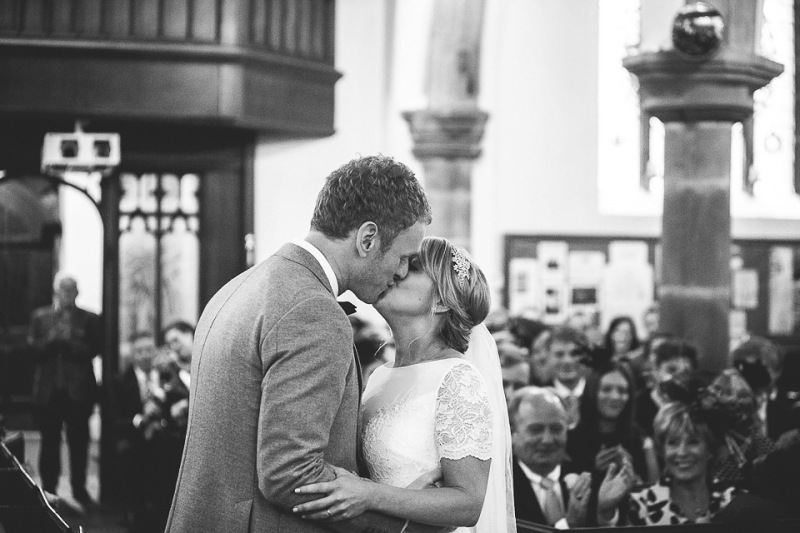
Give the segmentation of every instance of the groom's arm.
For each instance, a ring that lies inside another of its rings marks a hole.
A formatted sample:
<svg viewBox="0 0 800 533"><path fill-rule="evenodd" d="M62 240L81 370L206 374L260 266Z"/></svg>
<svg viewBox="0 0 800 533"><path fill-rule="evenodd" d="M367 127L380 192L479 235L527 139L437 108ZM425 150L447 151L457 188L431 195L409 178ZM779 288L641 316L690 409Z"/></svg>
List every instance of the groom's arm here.
<svg viewBox="0 0 800 533"><path fill-rule="evenodd" d="M267 500L291 513L292 507L310 498L294 494L294 489L300 485L333 479L335 475L325 459L332 427L346 392L347 376L353 356L349 324L334 299L319 297L303 301L287 312L270 330L262 334L261 347L262 364L265 370L261 385L262 396L258 416L256 468L260 490ZM354 437L357 421L355 413L352 421Z"/></svg>

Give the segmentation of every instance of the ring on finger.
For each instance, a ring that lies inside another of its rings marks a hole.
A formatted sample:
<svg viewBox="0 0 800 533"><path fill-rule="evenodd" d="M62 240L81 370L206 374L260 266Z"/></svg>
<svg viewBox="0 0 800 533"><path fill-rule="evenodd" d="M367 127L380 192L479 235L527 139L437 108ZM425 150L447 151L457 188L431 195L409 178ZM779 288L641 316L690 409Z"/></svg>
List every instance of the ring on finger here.
<svg viewBox="0 0 800 533"><path fill-rule="evenodd" d="M327 518L331 518L332 514L330 510L327 510L325 511L326 515Z"/></svg>

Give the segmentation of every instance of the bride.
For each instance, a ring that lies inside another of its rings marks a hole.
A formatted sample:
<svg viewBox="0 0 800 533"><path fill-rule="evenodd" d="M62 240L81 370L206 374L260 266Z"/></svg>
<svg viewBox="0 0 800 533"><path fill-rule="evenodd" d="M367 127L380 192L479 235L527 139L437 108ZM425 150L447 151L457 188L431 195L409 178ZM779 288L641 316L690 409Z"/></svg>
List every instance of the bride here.
<svg viewBox="0 0 800 533"><path fill-rule="evenodd" d="M490 309L489 287L482 272L463 251L441 238L424 238L419 256L410 263L408 276L398 282L374 305L392 329L397 349L395 361L374 370L362 398L361 424L363 451L372 480L360 478L343 469L336 469L336 480L299 487L297 494L322 494L320 498L295 507L295 512L309 519L336 521L351 518L370 509L408 519L403 531L409 532L419 523L481 533L516 531L513 506L509 429L496 346L487 329L481 324Z"/></svg>

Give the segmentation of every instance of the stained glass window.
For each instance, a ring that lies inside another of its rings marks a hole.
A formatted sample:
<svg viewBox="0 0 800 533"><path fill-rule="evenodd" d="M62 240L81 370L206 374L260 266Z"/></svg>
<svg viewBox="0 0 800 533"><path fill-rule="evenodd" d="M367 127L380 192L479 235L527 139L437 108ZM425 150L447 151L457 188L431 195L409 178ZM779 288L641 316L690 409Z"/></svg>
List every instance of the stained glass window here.
<svg viewBox="0 0 800 533"><path fill-rule="evenodd" d="M199 300L199 202L198 198L199 178L196 174L177 175L148 173L139 175L125 173L120 176L123 194L120 203L120 337L122 358L126 357L132 340L143 334L157 339L162 328L174 320L184 320L192 324L197 321Z"/></svg>

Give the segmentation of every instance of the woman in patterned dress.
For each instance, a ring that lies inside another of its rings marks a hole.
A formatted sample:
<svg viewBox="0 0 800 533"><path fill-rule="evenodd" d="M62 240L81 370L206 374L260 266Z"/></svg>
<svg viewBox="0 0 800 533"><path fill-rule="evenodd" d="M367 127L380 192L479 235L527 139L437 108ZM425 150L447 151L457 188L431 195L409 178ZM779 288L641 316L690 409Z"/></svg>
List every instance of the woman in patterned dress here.
<svg viewBox="0 0 800 533"><path fill-rule="evenodd" d="M705 523L728 504L735 494L733 487L719 491L711 489L712 466L720 448L720 443L706 423L696 420L685 403L673 402L662 407L655 418L654 425L655 446L664 461L664 477L656 484L631 494L628 520L634 525L671 525L687 523Z"/></svg>
<svg viewBox="0 0 800 533"><path fill-rule="evenodd" d="M489 289L484 275L464 252L444 239L431 237L424 239L419 256L411 261L407 278L400 280L374 305L392 329L396 347L395 361L374 370L362 398L361 426L364 455L371 476L368 480L339 469L335 481L297 488L298 493L323 495L320 499L298 506L295 511L307 518L336 521L372 510L408 519L403 530L410 533L420 523L485 533L515 531L511 482L510 437L496 346L482 323L489 311Z"/></svg>

